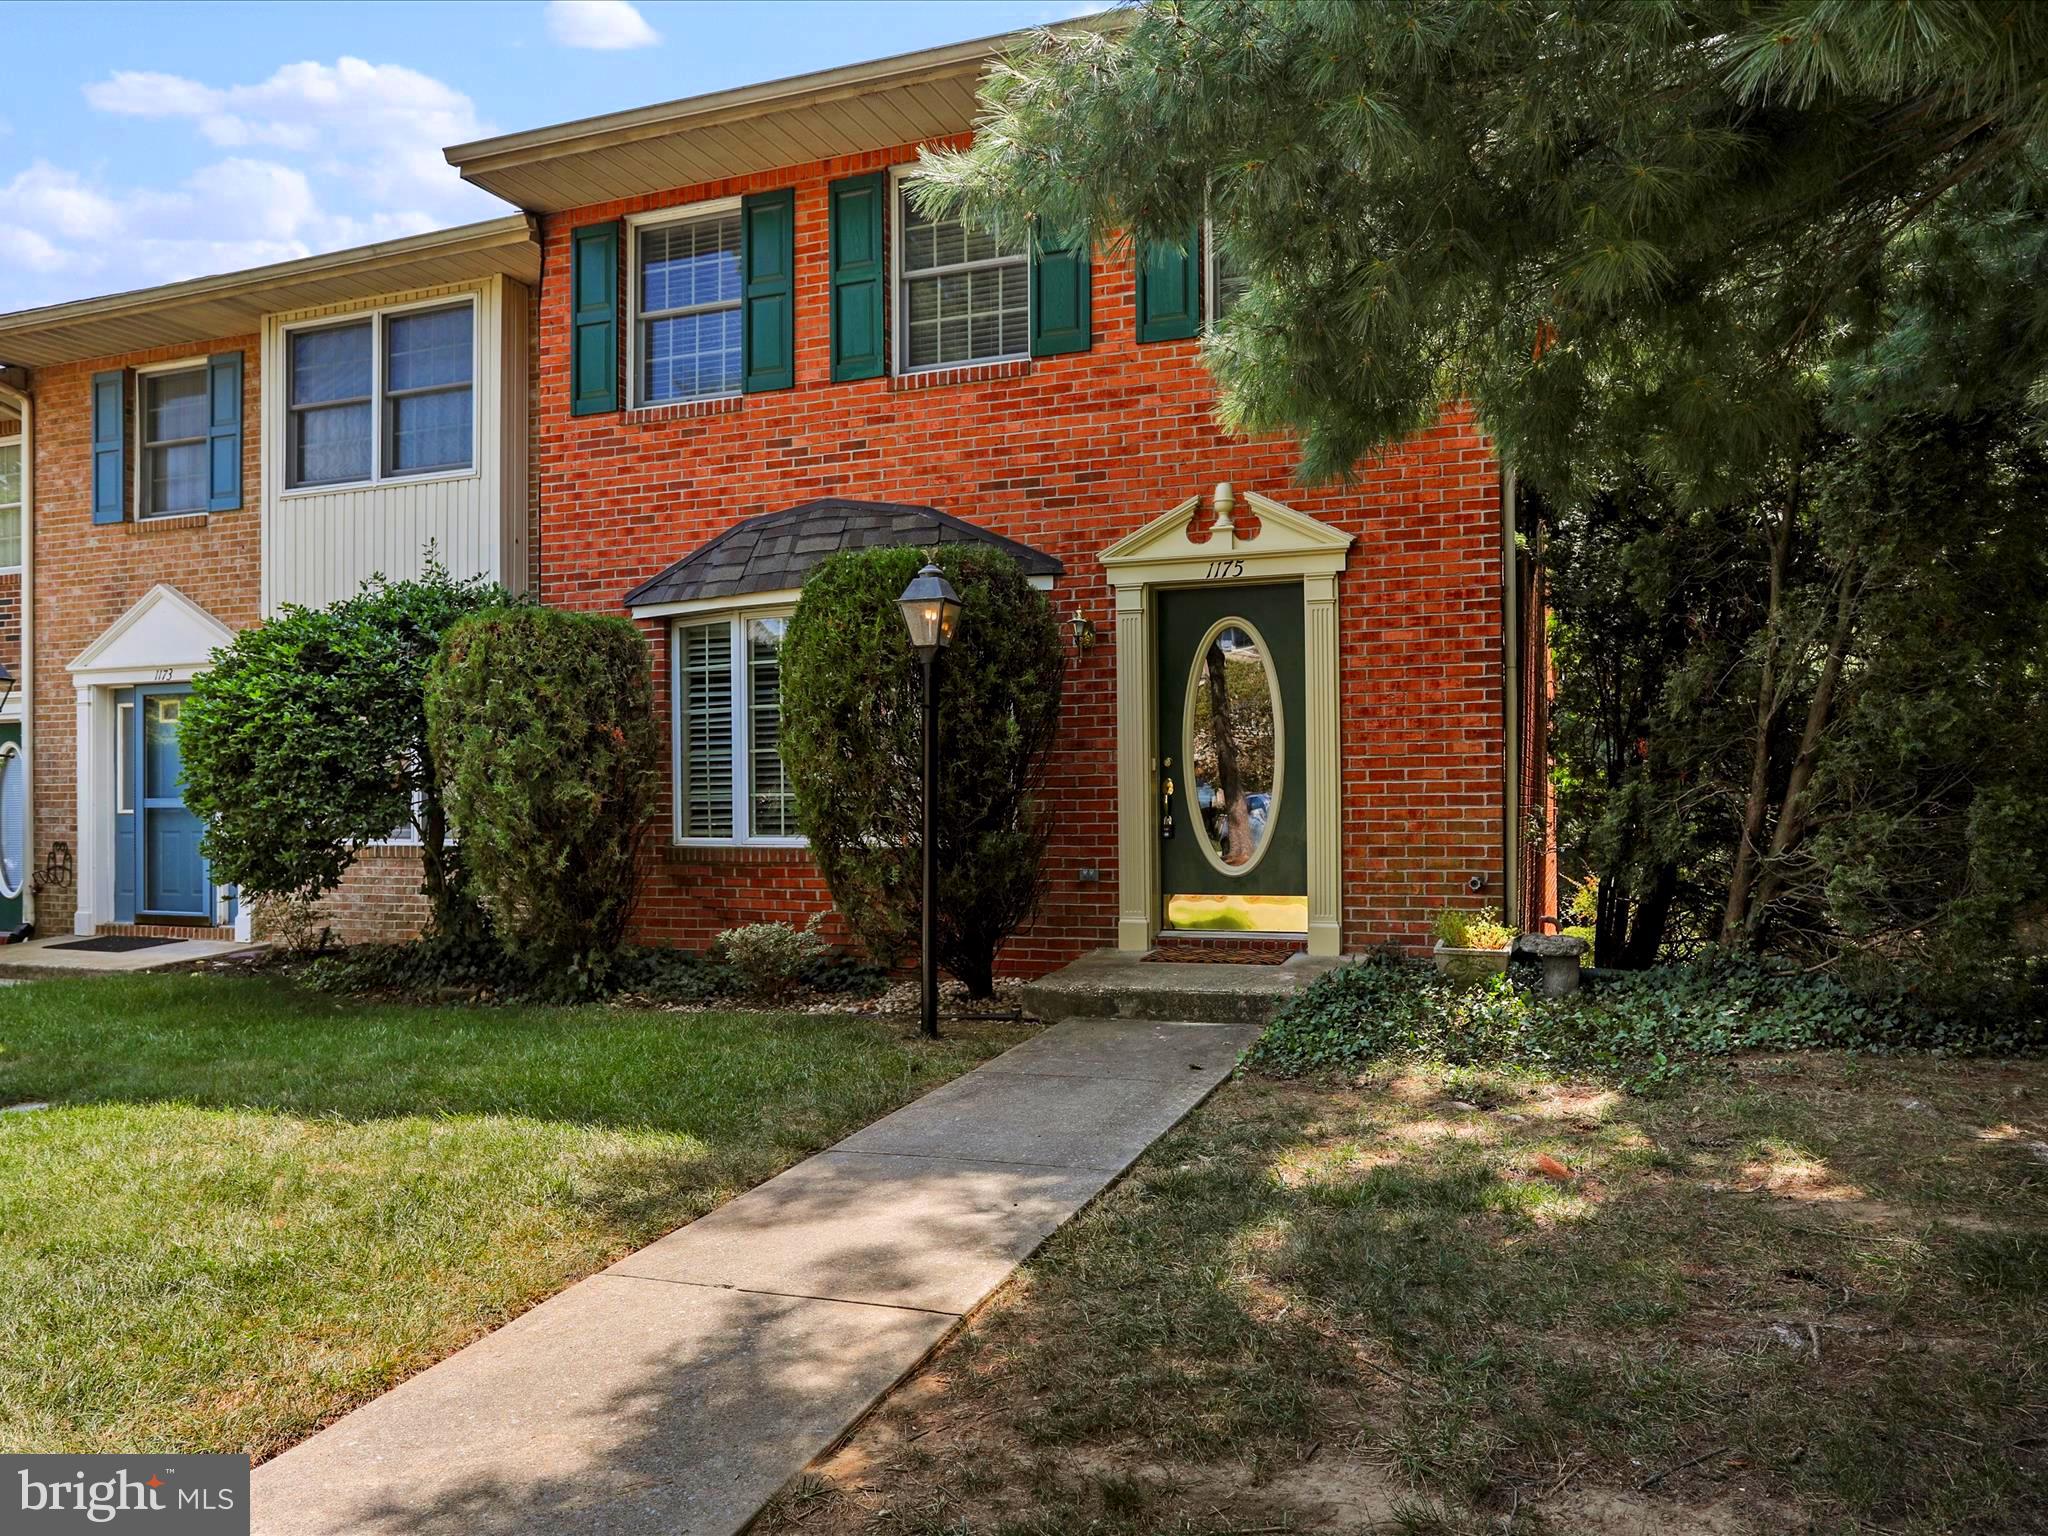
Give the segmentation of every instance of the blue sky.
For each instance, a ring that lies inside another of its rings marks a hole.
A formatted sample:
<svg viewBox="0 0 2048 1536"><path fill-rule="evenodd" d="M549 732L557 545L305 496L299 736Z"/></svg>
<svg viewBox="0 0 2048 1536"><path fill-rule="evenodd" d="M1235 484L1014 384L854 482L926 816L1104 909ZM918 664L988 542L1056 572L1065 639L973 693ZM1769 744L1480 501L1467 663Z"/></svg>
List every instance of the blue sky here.
<svg viewBox="0 0 2048 1536"><path fill-rule="evenodd" d="M0 312L277 261L504 213L507 205L459 181L440 153L447 144L1035 25L1101 8L1103 0L518 0L457 3L11 3L0 6L9 84L0 95Z"/></svg>

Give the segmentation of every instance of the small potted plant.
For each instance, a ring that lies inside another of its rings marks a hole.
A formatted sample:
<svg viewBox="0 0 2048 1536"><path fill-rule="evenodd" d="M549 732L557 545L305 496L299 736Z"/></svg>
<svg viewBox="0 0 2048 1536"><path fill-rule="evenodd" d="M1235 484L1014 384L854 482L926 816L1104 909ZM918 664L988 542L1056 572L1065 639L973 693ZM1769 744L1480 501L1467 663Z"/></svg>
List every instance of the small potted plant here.
<svg viewBox="0 0 2048 1536"><path fill-rule="evenodd" d="M1477 981L1506 970L1510 947L1517 935L1514 929L1505 925L1495 909L1467 910L1447 905L1437 916L1434 927L1437 939L1432 955L1437 971L1458 980Z"/></svg>

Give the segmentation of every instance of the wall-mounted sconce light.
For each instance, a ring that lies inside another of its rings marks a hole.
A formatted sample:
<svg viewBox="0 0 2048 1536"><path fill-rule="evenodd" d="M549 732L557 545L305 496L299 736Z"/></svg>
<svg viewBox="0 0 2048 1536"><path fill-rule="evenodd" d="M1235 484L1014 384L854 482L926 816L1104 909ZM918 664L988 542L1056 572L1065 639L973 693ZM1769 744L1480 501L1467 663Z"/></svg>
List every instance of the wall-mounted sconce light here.
<svg viewBox="0 0 2048 1536"><path fill-rule="evenodd" d="M1070 622L1071 631L1076 649L1084 651L1091 648L1096 644L1099 637L1093 621L1080 606L1076 603Z"/></svg>

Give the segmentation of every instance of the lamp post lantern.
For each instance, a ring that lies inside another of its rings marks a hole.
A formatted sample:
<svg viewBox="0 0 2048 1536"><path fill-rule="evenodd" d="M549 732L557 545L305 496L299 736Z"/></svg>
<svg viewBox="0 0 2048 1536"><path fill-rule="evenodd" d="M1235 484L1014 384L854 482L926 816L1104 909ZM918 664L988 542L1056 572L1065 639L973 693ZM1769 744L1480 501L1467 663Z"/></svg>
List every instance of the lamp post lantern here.
<svg viewBox="0 0 2048 1536"><path fill-rule="evenodd" d="M921 1035L937 1039L937 973L935 947L936 867L935 811L938 785L938 722L937 664L940 652L951 643L962 607L957 594L934 564L927 563L901 594L899 602L913 649L923 668L922 896L921 901Z"/></svg>
<svg viewBox="0 0 2048 1536"><path fill-rule="evenodd" d="M4 663L0 663L0 710L5 710L15 690L15 678L13 672Z"/></svg>

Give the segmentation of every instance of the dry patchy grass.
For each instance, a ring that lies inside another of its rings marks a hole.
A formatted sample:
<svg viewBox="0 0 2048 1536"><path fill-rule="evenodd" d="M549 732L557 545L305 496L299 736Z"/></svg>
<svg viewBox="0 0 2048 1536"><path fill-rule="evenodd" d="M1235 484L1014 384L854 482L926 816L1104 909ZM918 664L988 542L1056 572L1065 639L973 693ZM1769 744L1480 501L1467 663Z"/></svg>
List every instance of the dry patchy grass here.
<svg viewBox="0 0 2048 1536"><path fill-rule="evenodd" d="M1329 1084L1237 1079L1052 1243L841 1448L788 1490L758 1526L772 1536L1034 1536L1393 1531L1535 1536L1539 1533L2032 1532L2048 1526L2048 1066L1808 1056L1745 1059L1729 1079L1650 1099L1521 1075L1404 1072ZM1537 1171L1546 1156L1570 1171L1564 1180Z"/></svg>

